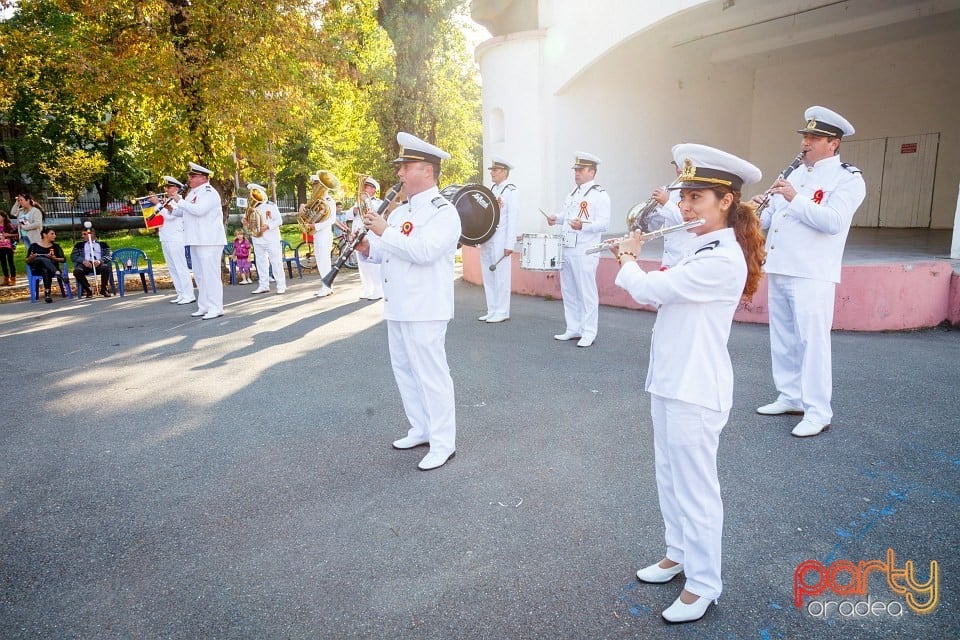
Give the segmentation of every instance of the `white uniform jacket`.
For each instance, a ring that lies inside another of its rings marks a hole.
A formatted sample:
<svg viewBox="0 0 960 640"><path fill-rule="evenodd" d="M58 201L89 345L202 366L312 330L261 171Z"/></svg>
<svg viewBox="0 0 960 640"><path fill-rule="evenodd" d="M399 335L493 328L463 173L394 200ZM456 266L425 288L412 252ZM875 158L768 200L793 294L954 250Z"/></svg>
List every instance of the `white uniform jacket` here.
<svg viewBox="0 0 960 640"><path fill-rule="evenodd" d="M380 237L370 232L366 237L371 241L368 261L380 263L384 295L384 319L396 321L449 321L454 315L454 260L461 231L460 217L452 204L434 187L411 197L409 202L395 209L388 218L388 227Z"/></svg>
<svg viewBox="0 0 960 640"><path fill-rule="evenodd" d="M197 188L190 190L186 197L180 200L172 211L172 215L182 217L184 229L184 241L189 246L226 245L226 236L223 221L222 203L220 195L208 182Z"/></svg>
<svg viewBox="0 0 960 640"><path fill-rule="evenodd" d="M359 208L355 205L350 211L353 213L348 226L352 232L359 232L363 230L364 224L362 217L359 213ZM376 213L384 201L376 197L370 197L368 200L368 209Z"/></svg>
<svg viewBox="0 0 960 640"><path fill-rule="evenodd" d="M490 189L498 201L500 215L498 227L494 235L489 242L501 245L501 249L513 249L516 242L520 212L520 194L516 186L505 181L498 185L494 184Z"/></svg>
<svg viewBox="0 0 960 640"><path fill-rule="evenodd" d="M734 314L740 301L747 275L745 257L732 229L726 228L690 240L688 254L670 269L645 273L636 262L629 262L620 269L614 284L626 290L638 303L659 306L654 327L645 388L652 394L701 406L716 411L727 411L732 406L733 374L727 344Z"/></svg>
<svg viewBox="0 0 960 640"><path fill-rule="evenodd" d="M611 206L609 194L593 180L572 190L565 199L560 213L557 218L557 224L562 226L565 242L564 254L583 255L588 248L600 244L602 234L608 230L610 221L610 210ZM579 232L569 227L569 221L578 218L588 221ZM575 246L571 246L570 239L575 239Z"/></svg>
<svg viewBox="0 0 960 640"><path fill-rule="evenodd" d="M332 236L331 229L333 226L336 219L336 202L329 194L324 196L324 201L330 213L323 221L314 224L316 235L323 233Z"/></svg>
<svg viewBox="0 0 960 640"><path fill-rule="evenodd" d="M184 223L182 217L173 214L165 208L159 211L165 220L159 228L158 233L158 237L161 242L165 242L184 243ZM177 203L171 203L171 208L175 208Z"/></svg>
<svg viewBox="0 0 960 640"><path fill-rule="evenodd" d="M842 165L838 155L818 161L813 167L801 166L787 177L798 193L789 204L781 195L775 195L761 217L761 226L767 230L765 273L807 278L840 283L842 254L854 213L865 198L865 183L858 168Z"/></svg>
<svg viewBox="0 0 960 640"><path fill-rule="evenodd" d="M256 206L256 210L261 219L261 224L267 228L259 238L253 238L254 243L264 245L274 243L280 244L281 238L279 229L282 223L282 216L276 204L271 202L262 202Z"/></svg>

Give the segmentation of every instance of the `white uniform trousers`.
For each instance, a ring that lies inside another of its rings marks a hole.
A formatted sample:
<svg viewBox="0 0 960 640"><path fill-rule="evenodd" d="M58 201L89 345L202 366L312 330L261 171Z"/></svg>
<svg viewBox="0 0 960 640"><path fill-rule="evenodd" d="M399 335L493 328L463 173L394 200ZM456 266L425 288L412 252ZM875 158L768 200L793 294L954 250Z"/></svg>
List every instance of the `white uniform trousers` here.
<svg viewBox="0 0 960 640"><path fill-rule="evenodd" d="M721 543L723 523L723 509L717 472L716 458L720 434L728 419L729 411L719 412L700 406L651 394L651 411L654 433L656 477L660 507L665 525L666 558L684 564L685 588L696 595L715 600L721 594Z"/></svg>
<svg viewBox="0 0 960 640"><path fill-rule="evenodd" d="M328 274L332 267L331 256L333 241L333 236L329 227L325 229L314 232L314 254L316 261L318 272L322 277Z"/></svg>
<svg viewBox="0 0 960 640"><path fill-rule="evenodd" d="M163 254L176 292L181 299L188 300L195 299L193 283L186 259L185 252L185 243L181 242L162 241L161 245Z"/></svg>
<svg viewBox="0 0 960 640"><path fill-rule="evenodd" d="M269 276L271 272L276 281L277 291L282 292L286 290L286 278L282 256L282 246L280 242L261 242L256 238L252 241L257 266L258 282L258 289L269 289Z"/></svg>
<svg viewBox="0 0 960 640"><path fill-rule="evenodd" d="M500 261L495 271L491 271L489 267L497 263L507 246L506 230L498 230L490 240L480 246L480 262L488 315L493 316L510 317L512 262L512 256L507 257Z"/></svg>
<svg viewBox="0 0 960 640"><path fill-rule="evenodd" d="M804 408L804 417L817 424L826 425L831 424L832 371L831 334L835 296L835 283L807 278L769 274L768 297L769 325L773 377L781 401Z"/></svg>
<svg viewBox="0 0 960 640"><path fill-rule="evenodd" d="M191 261L194 276L197 282L198 296L197 294L198 312L223 314L223 289L221 277L221 269L223 250L223 245L190 245Z"/></svg>
<svg viewBox="0 0 960 640"><path fill-rule="evenodd" d="M407 418L411 425L407 435L413 438L430 441L430 451L448 454L455 450L456 430L454 388L445 353L445 337L448 321L398 321L388 320L388 340L392 366Z"/></svg>
<svg viewBox="0 0 960 640"><path fill-rule="evenodd" d="M563 265L560 272L561 280L561 288L566 326L566 330L587 339L594 339L598 333L599 301L596 273L599 262L599 255L575 255L565 254Z"/></svg>
<svg viewBox="0 0 960 640"><path fill-rule="evenodd" d="M362 287L361 297L366 298L383 298L383 287L380 264L376 263L368 262L358 259L357 264Z"/></svg>

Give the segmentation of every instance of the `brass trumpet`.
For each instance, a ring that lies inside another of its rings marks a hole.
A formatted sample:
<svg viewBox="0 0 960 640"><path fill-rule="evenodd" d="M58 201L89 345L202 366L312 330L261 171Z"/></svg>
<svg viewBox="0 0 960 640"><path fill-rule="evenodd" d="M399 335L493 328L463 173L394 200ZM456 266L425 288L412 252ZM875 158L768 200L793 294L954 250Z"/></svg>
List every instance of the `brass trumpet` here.
<svg viewBox="0 0 960 640"><path fill-rule="evenodd" d="M632 207L628 213L626 220L628 230L633 231L637 230L647 232L647 218L661 206L652 195L648 200ZM664 188L669 190L681 181L678 177L674 182Z"/></svg>
<svg viewBox="0 0 960 640"><path fill-rule="evenodd" d="M661 237L668 234L700 226L707 222L703 219L697 219L680 224L640 234L640 239L644 242ZM626 238L618 238L605 241L602 243L586 250L584 254L592 254L616 248L619 246L621 240Z"/></svg>

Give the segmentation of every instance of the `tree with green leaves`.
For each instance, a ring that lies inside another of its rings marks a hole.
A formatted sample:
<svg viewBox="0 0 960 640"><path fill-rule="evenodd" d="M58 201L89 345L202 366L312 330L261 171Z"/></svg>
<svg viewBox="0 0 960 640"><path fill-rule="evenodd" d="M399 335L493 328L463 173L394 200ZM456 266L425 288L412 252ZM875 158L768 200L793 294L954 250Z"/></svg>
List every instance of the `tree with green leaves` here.
<svg viewBox="0 0 960 640"><path fill-rule="evenodd" d="M138 195L163 174L181 172L188 161L197 161L215 171L214 183L229 204L236 186L250 181L271 182L305 197L306 176L318 169L333 170L351 195L356 174L368 173L388 184L394 177L389 161L396 150L394 135L406 129L451 151L454 157L444 171L449 180L462 181L477 175L480 153L479 87L476 69L451 18L465 0L275 0L254 4L236 0L21 0L12 18L0 23L0 123L6 134L0 148L0 160L12 163L2 176L12 192L29 182L32 191L41 192L49 179L38 166L54 162L58 148L96 150L106 159L109 168L94 182L103 202L119 195Z"/></svg>

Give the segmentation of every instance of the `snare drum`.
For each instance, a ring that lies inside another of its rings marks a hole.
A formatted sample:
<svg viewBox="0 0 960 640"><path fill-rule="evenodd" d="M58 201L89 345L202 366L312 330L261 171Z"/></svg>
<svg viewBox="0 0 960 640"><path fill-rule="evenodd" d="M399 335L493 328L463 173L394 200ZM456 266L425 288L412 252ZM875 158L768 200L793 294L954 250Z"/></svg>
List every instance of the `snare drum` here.
<svg viewBox="0 0 960 640"><path fill-rule="evenodd" d="M562 236L553 234L524 234L521 239L521 260L520 265L521 269L543 271L555 271L560 270L563 263L563 241Z"/></svg>

